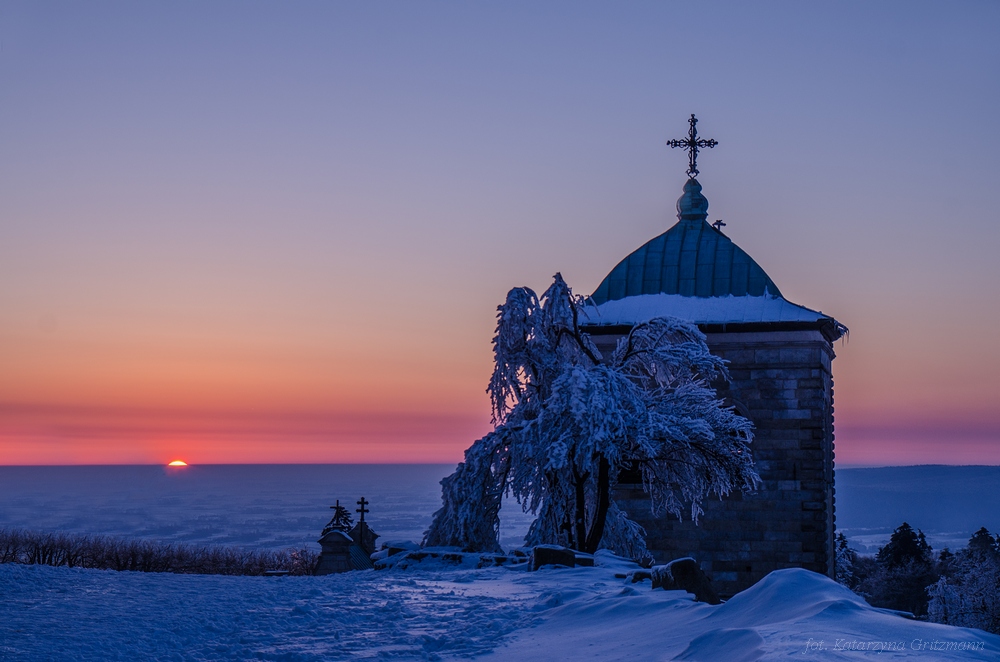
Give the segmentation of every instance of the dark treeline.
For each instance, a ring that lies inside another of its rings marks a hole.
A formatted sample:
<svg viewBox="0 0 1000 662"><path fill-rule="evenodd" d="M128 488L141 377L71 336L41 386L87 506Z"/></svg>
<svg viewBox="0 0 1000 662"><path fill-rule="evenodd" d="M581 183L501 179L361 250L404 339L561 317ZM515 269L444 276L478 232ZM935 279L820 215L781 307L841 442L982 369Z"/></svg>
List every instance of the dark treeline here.
<svg viewBox="0 0 1000 662"><path fill-rule="evenodd" d="M0 528L0 563L33 564L126 571L232 575L263 575L269 571L285 571L292 575L311 575L318 555L307 549L274 551L247 550L230 547L205 547L163 543L148 540L119 538L106 536L52 533Z"/></svg>
<svg viewBox="0 0 1000 662"><path fill-rule="evenodd" d="M1000 535L993 536L984 526L974 533L966 547L955 553L946 548L935 556L923 533L905 522L893 532L888 543L873 557L862 556L848 547L848 541L841 533L837 538L837 579L862 596L873 606L905 611L935 622L981 629L1000 634Z"/></svg>

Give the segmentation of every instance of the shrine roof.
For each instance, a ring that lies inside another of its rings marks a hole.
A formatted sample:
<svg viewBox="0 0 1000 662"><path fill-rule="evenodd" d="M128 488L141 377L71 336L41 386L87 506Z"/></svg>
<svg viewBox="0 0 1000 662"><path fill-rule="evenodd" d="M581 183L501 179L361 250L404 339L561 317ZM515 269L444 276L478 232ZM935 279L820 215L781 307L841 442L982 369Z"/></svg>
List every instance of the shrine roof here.
<svg viewBox="0 0 1000 662"><path fill-rule="evenodd" d="M801 323L821 325L829 329L831 338L839 338L847 329L830 316L784 299L776 284L756 262L718 228L707 222L708 200L702 195L700 183L693 177L687 180L677 206L678 222L664 233L654 238L628 255L603 280L584 306L587 326L631 326L658 316L673 316L702 325Z"/></svg>
<svg viewBox="0 0 1000 662"><path fill-rule="evenodd" d="M695 178L687 179L683 194L677 203L678 222L664 233L654 238L634 251L613 268L590 298L597 304L634 296L664 293L690 297L761 296L782 296L778 287L757 263L722 232L707 222L708 201L701 193L702 187Z"/></svg>
<svg viewBox="0 0 1000 662"><path fill-rule="evenodd" d="M320 542L327 539L333 540L338 538L344 541L354 543L353 539L347 532L340 530L334 529L326 532L321 535Z"/></svg>
<svg viewBox="0 0 1000 662"><path fill-rule="evenodd" d="M374 565L366 551L359 544L355 544L350 547L349 553L352 566L355 570L374 569Z"/></svg>

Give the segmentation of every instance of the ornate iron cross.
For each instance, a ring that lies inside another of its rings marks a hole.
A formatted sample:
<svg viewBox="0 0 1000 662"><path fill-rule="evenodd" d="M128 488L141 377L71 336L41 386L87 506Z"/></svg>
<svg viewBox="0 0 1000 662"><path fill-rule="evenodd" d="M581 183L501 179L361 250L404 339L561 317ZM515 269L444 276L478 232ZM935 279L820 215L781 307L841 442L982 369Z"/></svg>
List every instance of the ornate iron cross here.
<svg viewBox="0 0 1000 662"><path fill-rule="evenodd" d="M719 143L713 139L706 140L704 139L699 139L696 127L697 119L693 113L689 120L689 135L686 139L680 140L669 140L666 144L673 148L681 147L689 152L689 167L687 171L689 178L695 178L699 173L697 166L697 159L698 151L703 148L713 148Z"/></svg>
<svg viewBox="0 0 1000 662"><path fill-rule="evenodd" d="M371 504L362 496L360 500L356 503L361 507L355 510L360 514L360 523L364 523L364 516L367 512L371 512L364 506Z"/></svg>

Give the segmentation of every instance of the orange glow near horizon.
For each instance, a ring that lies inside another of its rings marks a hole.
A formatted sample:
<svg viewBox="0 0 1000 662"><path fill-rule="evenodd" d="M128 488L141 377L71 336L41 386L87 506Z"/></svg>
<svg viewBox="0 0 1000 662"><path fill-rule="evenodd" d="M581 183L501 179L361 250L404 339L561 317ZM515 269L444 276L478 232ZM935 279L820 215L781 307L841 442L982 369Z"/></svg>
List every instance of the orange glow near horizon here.
<svg viewBox="0 0 1000 662"><path fill-rule="evenodd" d="M339 413L308 411L259 411L237 410L215 411L165 410L115 407L16 407L0 405L0 465L165 464L181 456L190 464L230 464L361 463L384 464L407 463L452 463L461 460L464 449L490 429L488 416L453 414L416 414L404 412L367 412Z"/></svg>
<svg viewBox="0 0 1000 662"><path fill-rule="evenodd" d="M181 460L175 460L170 462L169 462L167 466L174 467L187 467L188 465L189 464Z"/></svg>
<svg viewBox="0 0 1000 662"><path fill-rule="evenodd" d="M491 429L487 412L477 415L394 412L222 411L164 410L112 407L17 407L0 403L0 465L166 464L179 457L192 464L276 464L321 463L342 464L457 463L470 443ZM918 419L898 413L892 417L863 416L856 412L845 421L838 415L835 449L838 467L914 464L1000 464L1000 427L988 417L969 415L961 420Z"/></svg>

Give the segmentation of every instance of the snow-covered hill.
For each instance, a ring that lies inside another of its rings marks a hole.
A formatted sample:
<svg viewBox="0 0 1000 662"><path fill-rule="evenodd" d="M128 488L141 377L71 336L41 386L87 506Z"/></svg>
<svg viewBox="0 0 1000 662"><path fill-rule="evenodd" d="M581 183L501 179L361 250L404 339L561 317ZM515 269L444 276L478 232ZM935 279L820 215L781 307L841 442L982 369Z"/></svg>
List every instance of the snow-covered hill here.
<svg viewBox="0 0 1000 662"><path fill-rule="evenodd" d="M476 570L431 568L359 572L323 577L258 578L128 573L0 564L0 660L328 660L361 658L527 660L858 660L863 659L1000 660L1000 637L977 631L918 622L868 606L851 592L824 577L802 570L780 570L721 606L694 603L686 592L651 590L648 581L633 585L616 576L629 568L628 562L599 554L600 568L548 569L533 573L502 568Z"/></svg>

